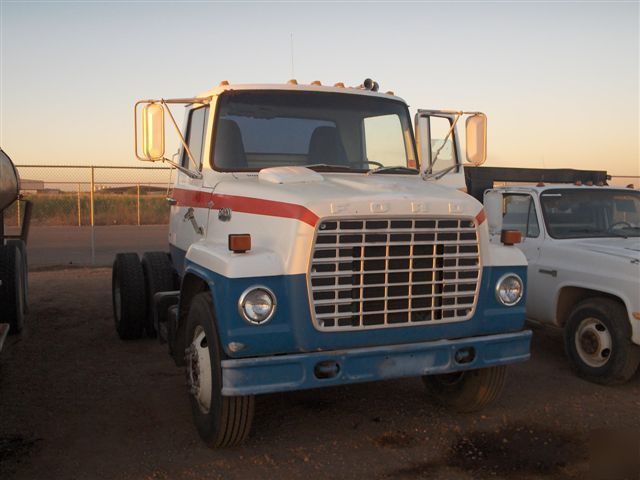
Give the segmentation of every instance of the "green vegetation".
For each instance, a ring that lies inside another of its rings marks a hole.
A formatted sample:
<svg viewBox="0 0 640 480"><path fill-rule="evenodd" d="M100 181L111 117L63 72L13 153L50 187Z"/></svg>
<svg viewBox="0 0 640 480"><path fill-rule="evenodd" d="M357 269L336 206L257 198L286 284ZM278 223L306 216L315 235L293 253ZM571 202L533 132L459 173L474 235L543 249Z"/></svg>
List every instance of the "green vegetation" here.
<svg viewBox="0 0 640 480"><path fill-rule="evenodd" d="M83 191L78 199L78 193L33 194L25 195L25 199L33 201L32 226L58 226L73 225L79 225L78 204L79 200L80 218L80 225L85 226L90 225L90 195ZM94 196L94 211L95 225L134 225L138 223L137 195L96 192ZM146 225L159 224L167 224L169 219L169 208L164 195L154 194L141 194L139 198L140 202L140 224ZM17 225L17 207L15 203L5 213L5 224L9 226Z"/></svg>

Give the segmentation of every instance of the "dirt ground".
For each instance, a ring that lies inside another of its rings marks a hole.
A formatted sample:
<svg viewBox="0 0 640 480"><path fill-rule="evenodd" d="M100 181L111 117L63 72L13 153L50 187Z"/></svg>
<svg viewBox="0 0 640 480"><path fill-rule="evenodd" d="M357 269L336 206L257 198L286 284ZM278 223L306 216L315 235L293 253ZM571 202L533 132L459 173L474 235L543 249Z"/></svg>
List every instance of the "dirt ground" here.
<svg viewBox="0 0 640 480"><path fill-rule="evenodd" d="M427 478L459 479L492 478L524 479L533 478L588 478L599 449L609 447L612 452L629 452L637 460L640 419L640 375L624 386L604 387L590 384L573 376L565 362L561 338L553 332L535 330L531 362L512 366L506 389L500 401L480 414L458 415L428 403L421 380L406 379L259 397L252 436L244 446L215 452L203 446L192 423L183 372L174 366L164 347L154 339L124 343L117 338L112 322L109 269L74 269L31 273L31 310L24 335L9 338L0 357L0 479L59 479L361 478L400 479ZM623 441L620 431L631 432ZM627 478L632 478L639 472L631 470Z"/></svg>

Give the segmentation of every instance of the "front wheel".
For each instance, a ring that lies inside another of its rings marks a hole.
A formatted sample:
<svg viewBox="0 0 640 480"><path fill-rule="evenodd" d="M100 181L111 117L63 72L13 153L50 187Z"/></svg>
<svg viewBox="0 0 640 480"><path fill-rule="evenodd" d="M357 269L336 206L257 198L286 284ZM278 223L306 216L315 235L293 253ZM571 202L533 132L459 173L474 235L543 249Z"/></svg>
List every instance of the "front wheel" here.
<svg viewBox="0 0 640 480"><path fill-rule="evenodd" d="M253 396L222 396L222 377L221 362L224 355L219 344L212 301L209 292L203 292L194 297L190 306L187 321L187 338L190 343L186 350L186 372L192 410L196 426L201 437L209 447L216 448L234 446L240 444L248 437L253 419L255 407L255 400Z"/></svg>
<svg viewBox="0 0 640 480"><path fill-rule="evenodd" d="M439 375L430 375L422 377L426 387L428 395L438 404L448 407L460 412L474 412L482 409L497 399L503 390L506 381L507 367L502 365L498 366Z"/></svg>
<svg viewBox="0 0 640 480"><path fill-rule="evenodd" d="M592 382L602 384L611 384L622 383L630 379L636 371L640 362L640 348L631 342L631 330L626 310L620 303L607 298L598 297L585 300L576 305L571 313L564 330L565 349L572 368L580 377Z"/></svg>

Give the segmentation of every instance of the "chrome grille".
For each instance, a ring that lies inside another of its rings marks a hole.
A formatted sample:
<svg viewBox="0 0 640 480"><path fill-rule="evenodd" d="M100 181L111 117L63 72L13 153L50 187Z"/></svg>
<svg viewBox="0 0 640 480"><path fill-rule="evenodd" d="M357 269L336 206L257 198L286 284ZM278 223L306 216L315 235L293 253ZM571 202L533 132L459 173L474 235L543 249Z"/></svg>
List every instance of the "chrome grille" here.
<svg viewBox="0 0 640 480"><path fill-rule="evenodd" d="M309 287L316 328L323 330L369 329L418 324L462 321L470 318L474 310L479 286L481 266L475 222L470 218L415 218L361 219L331 219L322 221L318 226L312 254L309 276Z"/></svg>

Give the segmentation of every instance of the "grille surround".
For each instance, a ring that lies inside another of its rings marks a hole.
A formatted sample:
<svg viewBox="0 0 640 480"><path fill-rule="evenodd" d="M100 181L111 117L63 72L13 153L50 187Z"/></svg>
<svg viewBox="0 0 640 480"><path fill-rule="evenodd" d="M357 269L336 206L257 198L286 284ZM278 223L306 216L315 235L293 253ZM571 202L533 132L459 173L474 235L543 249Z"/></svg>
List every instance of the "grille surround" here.
<svg viewBox="0 0 640 480"><path fill-rule="evenodd" d="M482 263L480 252L478 225L473 217L448 216L390 217L367 216L326 218L318 222L314 235L307 274L308 293L313 325L318 330L327 332L354 331L429 325L467 321L475 313L481 281ZM459 304L458 299L466 300Z"/></svg>

